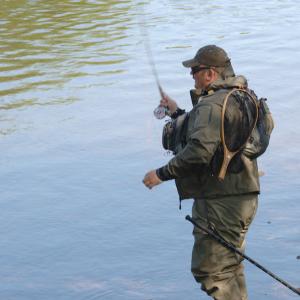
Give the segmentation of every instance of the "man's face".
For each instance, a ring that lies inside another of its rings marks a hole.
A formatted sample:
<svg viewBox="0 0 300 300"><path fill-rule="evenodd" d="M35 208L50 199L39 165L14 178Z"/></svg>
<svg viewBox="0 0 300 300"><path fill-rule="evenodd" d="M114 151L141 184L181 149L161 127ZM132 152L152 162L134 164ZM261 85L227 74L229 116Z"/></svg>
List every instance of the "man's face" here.
<svg viewBox="0 0 300 300"><path fill-rule="evenodd" d="M210 84L217 79L218 76L214 69L204 65L202 65L192 68L191 73L195 82L195 88L205 90L209 85Z"/></svg>
<svg viewBox="0 0 300 300"><path fill-rule="evenodd" d="M206 72L208 71L208 67L204 65L200 65L199 67L192 68L191 73L195 82L195 88L198 89L202 89L204 90L207 86L207 79Z"/></svg>

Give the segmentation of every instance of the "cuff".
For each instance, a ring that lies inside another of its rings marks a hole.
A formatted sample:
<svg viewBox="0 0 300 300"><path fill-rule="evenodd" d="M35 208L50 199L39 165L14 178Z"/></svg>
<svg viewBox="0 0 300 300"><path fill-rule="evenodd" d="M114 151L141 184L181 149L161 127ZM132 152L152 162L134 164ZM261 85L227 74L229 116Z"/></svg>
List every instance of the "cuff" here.
<svg viewBox="0 0 300 300"><path fill-rule="evenodd" d="M167 166L164 166L158 169L156 169L156 174L161 181L165 181L170 180L175 178L170 174L170 172L168 170Z"/></svg>
<svg viewBox="0 0 300 300"><path fill-rule="evenodd" d="M173 119L175 119L181 115L182 115L186 112L185 111L184 109L180 109L179 106L174 113L169 116Z"/></svg>

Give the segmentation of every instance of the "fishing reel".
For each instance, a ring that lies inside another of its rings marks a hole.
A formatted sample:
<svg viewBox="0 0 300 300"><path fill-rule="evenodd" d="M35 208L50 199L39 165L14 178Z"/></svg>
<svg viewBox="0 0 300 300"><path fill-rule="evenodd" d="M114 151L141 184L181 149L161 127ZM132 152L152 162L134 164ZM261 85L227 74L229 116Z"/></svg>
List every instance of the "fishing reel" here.
<svg viewBox="0 0 300 300"><path fill-rule="evenodd" d="M168 107L167 107L160 105L158 106L157 106L153 112L155 117L158 119L162 119L166 117L166 116L170 116L171 115L169 110Z"/></svg>

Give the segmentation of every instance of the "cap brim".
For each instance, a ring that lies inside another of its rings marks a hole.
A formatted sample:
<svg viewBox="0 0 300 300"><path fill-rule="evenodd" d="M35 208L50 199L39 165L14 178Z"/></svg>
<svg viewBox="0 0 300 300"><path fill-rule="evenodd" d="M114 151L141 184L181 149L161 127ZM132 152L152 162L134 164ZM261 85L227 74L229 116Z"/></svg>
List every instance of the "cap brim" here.
<svg viewBox="0 0 300 300"><path fill-rule="evenodd" d="M182 62L183 66L189 68L196 67L194 66L199 66L199 62L197 61L193 58L194 59L187 60Z"/></svg>

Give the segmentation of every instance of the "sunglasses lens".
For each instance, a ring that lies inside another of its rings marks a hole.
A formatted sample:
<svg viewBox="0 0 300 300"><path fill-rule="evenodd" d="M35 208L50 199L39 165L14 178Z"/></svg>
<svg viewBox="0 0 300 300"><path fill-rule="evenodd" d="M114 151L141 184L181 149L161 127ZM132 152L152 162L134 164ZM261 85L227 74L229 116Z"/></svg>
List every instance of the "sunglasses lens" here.
<svg viewBox="0 0 300 300"><path fill-rule="evenodd" d="M204 67L194 66L196 67L192 67L191 70L190 74L193 75L200 71L210 69L209 67Z"/></svg>
<svg viewBox="0 0 300 300"><path fill-rule="evenodd" d="M193 75L199 71L199 67L192 67L191 70L190 74L191 72L191 75Z"/></svg>

